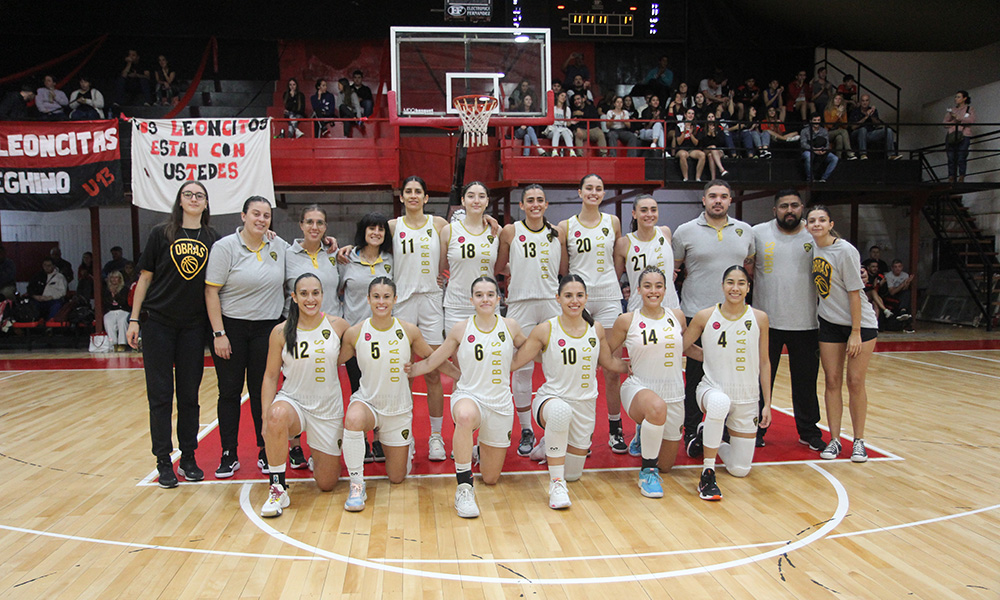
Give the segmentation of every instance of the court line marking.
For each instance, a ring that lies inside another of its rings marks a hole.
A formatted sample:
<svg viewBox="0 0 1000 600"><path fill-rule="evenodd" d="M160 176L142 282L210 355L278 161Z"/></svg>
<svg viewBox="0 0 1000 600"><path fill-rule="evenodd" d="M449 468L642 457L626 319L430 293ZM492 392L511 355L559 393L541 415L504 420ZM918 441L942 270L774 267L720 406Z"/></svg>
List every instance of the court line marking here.
<svg viewBox="0 0 1000 600"><path fill-rule="evenodd" d="M0 378L0 381L3 381L28 373L33 371L20 371L4 377Z"/></svg>
<svg viewBox="0 0 1000 600"><path fill-rule="evenodd" d="M906 358L898 356L893 356L892 353L882 353L885 357L897 360L914 363L957 372L1000 380L1000 376L991 375L983 373L950 367L938 364Z"/></svg>
<svg viewBox="0 0 1000 600"><path fill-rule="evenodd" d="M1000 359L995 359L965 354L959 352L953 351L943 351L943 353L973 359L992 362L996 362L1000 363Z"/></svg>
<svg viewBox="0 0 1000 600"><path fill-rule="evenodd" d="M885 456L884 458L870 458L869 461L904 460L905 459L893 453L871 444L865 441L866 447L874 450ZM794 411L790 408L777 407L772 404L772 410L776 410L794 418ZM812 465L815 461L788 461L785 463L751 463L764 465L771 464L796 464L806 462ZM854 442L853 438L847 434L843 434L839 437L847 442L845 447ZM820 458L817 464L821 464L833 462L844 462L849 459L836 459L828 461ZM829 433L829 427L817 422L819 428Z"/></svg>
<svg viewBox="0 0 1000 600"><path fill-rule="evenodd" d="M240 500L241 507L250 521L273 538L301 549L344 563L398 574L474 583L484 583L546 585L586 584L601 583L634 582L677 577L692 574L703 574L745 565L782 555L806 546L824 537L841 523L848 513L849 499L845 488L833 475L818 466L808 465L824 476L836 492L838 500L835 514L813 533L799 540L789 542L778 548L758 554L711 565L662 572L600 577L572 578L543 578L535 579L474 576L460 574L433 572L402 567L397 567L374 561L354 558L331 552L300 541L278 531L263 521L250 505L249 492L252 484L247 484L241 489ZM621 558L621 554L605 558Z"/></svg>
<svg viewBox="0 0 1000 600"><path fill-rule="evenodd" d="M828 537L831 539L876 533L911 527L945 521L957 518L976 514L1000 508L1000 503L990 506L951 515L947 515L913 522L852 532L837 534Z"/></svg>

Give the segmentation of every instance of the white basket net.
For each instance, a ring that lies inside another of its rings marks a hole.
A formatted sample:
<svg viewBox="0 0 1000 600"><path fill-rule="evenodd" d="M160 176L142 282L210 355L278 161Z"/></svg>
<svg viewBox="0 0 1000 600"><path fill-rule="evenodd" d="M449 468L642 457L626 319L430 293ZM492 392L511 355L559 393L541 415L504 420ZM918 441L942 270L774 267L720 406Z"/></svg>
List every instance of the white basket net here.
<svg viewBox="0 0 1000 600"><path fill-rule="evenodd" d="M488 143L487 131L490 117L497 112L500 103L496 97L483 95L469 95L455 98L453 102L454 106L460 113L464 134L464 144L466 148L474 145L483 146Z"/></svg>

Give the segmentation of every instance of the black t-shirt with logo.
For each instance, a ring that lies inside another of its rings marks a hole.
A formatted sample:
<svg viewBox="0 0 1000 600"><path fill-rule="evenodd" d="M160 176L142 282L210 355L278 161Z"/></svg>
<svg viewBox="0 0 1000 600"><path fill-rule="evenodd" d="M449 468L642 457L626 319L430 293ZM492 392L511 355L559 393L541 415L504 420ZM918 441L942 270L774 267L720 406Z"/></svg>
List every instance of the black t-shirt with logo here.
<svg viewBox="0 0 1000 600"><path fill-rule="evenodd" d="M203 327L207 319L205 304L205 269L210 249L220 236L214 229L207 227L196 229L178 229L174 243L168 242L165 233L165 226L161 224L154 227L150 234L144 251L137 266L139 270L153 272L153 277L142 306L150 319L169 326L182 328Z"/></svg>

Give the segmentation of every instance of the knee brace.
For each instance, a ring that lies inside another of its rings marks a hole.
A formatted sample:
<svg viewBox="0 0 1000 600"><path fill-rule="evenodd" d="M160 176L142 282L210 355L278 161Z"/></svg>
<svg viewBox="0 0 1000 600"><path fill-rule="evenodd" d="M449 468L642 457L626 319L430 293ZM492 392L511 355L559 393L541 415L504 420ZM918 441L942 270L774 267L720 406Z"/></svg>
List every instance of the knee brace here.
<svg viewBox="0 0 1000 600"><path fill-rule="evenodd" d="M730 410L731 402L727 395L717 390L710 390L703 396L703 403L706 416L704 425L703 436L704 445L710 448L718 448L721 442L726 418Z"/></svg>
<svg viewBox="0 0 1000 600"><path fill-rule="evenodd" d="M749 474L755 449L755 438L743 438L733 436L728 444L722 444L719 449L719 456L725 464L726 469L729 474L735 477L745 477Z"/></svg>
<svg viewBox="0 0 1000 600"><path fill-rule="evenodd" d="M568 441L568 431L572 416L572 410L562 399L554 398L547 401L541 411L545 424L546 457L558 458L566 455L566 449Z"/></svg>
<svg viewBox="0 0 1000 600"><path fill-rule="evenodd" d="M532 383L532 377L534 369L534 362L514 372L512 379L512 390L515 407L520 408L530 407L531 403Z"/></svg>
<svg viewBox="0 0 1000 600"><path fill-rule="evenodd" d="M565 459L565 481L575 481L580 479L585 464L586 456L567 453Z"/></svg>

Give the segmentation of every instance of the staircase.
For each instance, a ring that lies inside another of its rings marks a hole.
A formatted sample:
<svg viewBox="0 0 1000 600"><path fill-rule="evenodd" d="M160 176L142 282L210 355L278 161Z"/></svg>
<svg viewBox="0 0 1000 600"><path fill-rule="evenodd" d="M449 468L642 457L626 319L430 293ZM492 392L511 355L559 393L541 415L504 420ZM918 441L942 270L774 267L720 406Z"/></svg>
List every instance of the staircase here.
<svg viewBox="0 0 1000 600"><path fill-rule="evenodd" d="M219 80L203 79L186 107L175 118L196 118L263 117L267 116L267 108L274 102L275 81L233 80ZM122 107L122 112L132 117L149 119L162 118L173 107L159 106L128 105ZM183 96L186 90L182 89L178 95Z"/></svg>
<svg viewBox="0 0 1000 600"><path fill-rule="evenodd" d="M985 324L988 331L995 327L1000 313L1000 266L993 236L984 235L977 226L975 219L961 201L961 196L948 194L933 197L925 204L923 212L937 238L939 269L954 269L966 287L977 310L977 315L970 324L976 326Z"/></svg>

